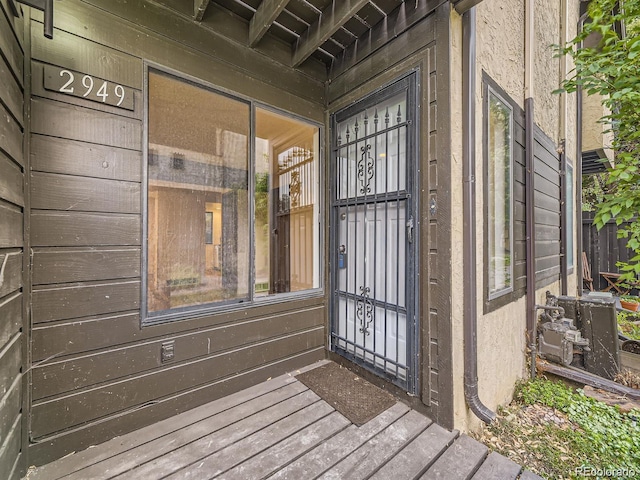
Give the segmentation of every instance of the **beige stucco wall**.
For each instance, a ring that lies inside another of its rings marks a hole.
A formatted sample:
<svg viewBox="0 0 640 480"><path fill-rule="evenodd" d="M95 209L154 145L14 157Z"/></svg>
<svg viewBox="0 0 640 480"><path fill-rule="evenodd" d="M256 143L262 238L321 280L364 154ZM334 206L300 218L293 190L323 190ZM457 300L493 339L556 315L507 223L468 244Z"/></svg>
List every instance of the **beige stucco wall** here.
<svg viewBox="0 0 640 480"><path fill-rule="evenodd" d="M561 0L535 0L535 11L534 22L535 40L533 60L534 65L533 76L534 121L557 145L560 139L559 135L560 95L551 93L559 87L560 59L555 57L555 50L553 46L560 44L560 26ZM488 0L492 2L496 0Z"/></svg>
<svg viewBox="0 0 640 480"><path fill-rule="evenodd" d="M572 159L574 166L577 154L576 133L577 96L574 92L573 94L566 95L567 99L567 126L566 145L568 158ZM575 36L580 15L580 11L579 2L570 1L567 10L568 17L567 24L567 30L566 41L571 40ZM562 58L566 63L566 71L570 77L575 67L571 56L566 56Z"/></svg>
<svg viewBox="0 0 640 480"><path fill-rule="evenodd" d="M613 138L613 134L605 131L609 128L604 124L597 121L605 115L609 114L609 110L602 105L602 98L599 94L589 95L583 94L583 113L582 124L583 128L582 151L603 150L603 152L610 161L613 160L613 151L611 147Z"/></svg>
<svg viewBox="0 0 640 480"><path fill-rule="evenodd" d="M452 181L451 196L451 236L453 244L451 250L452 289L459 290L463 280L463 271L462 238L463 231L462 190L462 28L461 17L453 11L450 25L451 31L450 67L450 101L451 123L451 177ZM451 304L452 354L454 416L454 424L456 428L463 429L466 425L466 409L463 385L464 378L463 325L463 304L459 300ZM452 290L452 297L455 298L456 292Z"/></svg>
<svg viewBox="0 0 640 480"><path fill-rule="evenodd" d="M493 80L497 82L518 104L522 108L524 108L524 23L525 19L524 0L514 0L507 2L496 0L484 0L477 8L477 80L479 88L481 84L481 73L484 69ZM481 91L477 92L478 114L481 114ZM481 137L481 122L478 122L478 133Z"/></svg>
<svg viewBox="0 0 640 480"><path fill-rule="evenodd" d="M480 399L490 408L495 409L511 400L516 381L528 375L526 348L526 296L490 313L483 315L483 277L484 209L483 200L484 182L482 136L483 115L482 102L482 71L486 72L522 109L525 98L525 0L504 1L500 0L485 0L477 6L476 135L476 243L477 247L478 377ZM560 97L551 93L559 87L560 59L554 57L554 51L550 45L560 43L560 5L558 0L536 0L533 90L535 106L534 120L556 144L564 137L575 153L575 112L575 96L567 96L566 113L562 113ZM465 274L462 259L462 111L462 20L456 12L451 13L451 51L450 72L451 77L452 157L452 297L456 298ZM454 422L456 427L466 431L476 429L481 423L467 407L464 398L463 313L461 303L452 302L452 323L454 382ZM567 23L571 37L576 33L578 0L567 0L571 10ZM543 303L547 289L556 294L560 293L560 282L556 283L536 291L536 303ZM575 294L575 274L569 277L569 294ZM562 124L560 115L566 115L566 123Z"/></svg>

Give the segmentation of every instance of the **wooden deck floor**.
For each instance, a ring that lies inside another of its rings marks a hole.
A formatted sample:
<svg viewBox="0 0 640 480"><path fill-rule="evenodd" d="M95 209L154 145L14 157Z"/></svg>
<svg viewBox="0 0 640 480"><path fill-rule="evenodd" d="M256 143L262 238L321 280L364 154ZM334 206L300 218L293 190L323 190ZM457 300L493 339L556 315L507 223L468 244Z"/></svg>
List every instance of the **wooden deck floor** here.
<svg viewBox="0 0 640 480"><path fill-rule="evenodd" d="M397 403L377 417L360 427L354 425L291 375L284 375L248 389L99 445L63 458L29 473L28 480L167 479L306 479L465 479L535 479L540 477L521 470L520 466L495 453L488 454L486 447L467 436L446 430L402 403Z"/></svg>

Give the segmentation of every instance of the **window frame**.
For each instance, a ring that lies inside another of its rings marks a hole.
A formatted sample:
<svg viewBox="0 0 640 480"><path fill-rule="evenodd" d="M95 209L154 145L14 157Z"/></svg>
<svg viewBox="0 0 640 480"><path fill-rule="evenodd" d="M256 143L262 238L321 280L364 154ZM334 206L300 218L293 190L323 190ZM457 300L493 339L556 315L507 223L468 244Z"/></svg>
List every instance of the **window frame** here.
<svg viewBox="0 0 640 480"><path fill-rule="evenodd" d="M209 315L219 314L291 301L324 296L325 290L325 247L326 241L324 232L326 209L324 204L325 196L325 163L324 155L325 129L323 124L295 114L238 93L227 90L204 80L151 61L144 60L143 97L143 128L141 198L141 286L140 315L142 327L176 321L186 320ZM158 312L148 312L148 235L149 193L148 173L149 137L149 72L171 77L175 79L249 105L248 146L248 188L249 258L248 293L245 297L232 300L196 305L178 307ZM318 129L318 146L316 170L320 185L317 196L318 212L317 234L318 245L317 260L319 267L317 274L318 287L300 291L277 293L260 296L255 295L255 154L256 110L260 109L305 123Z"/></svg>
<svg viewBox="0 0 640 480"><path fill-rule="evenodd" d="M515 262L514 219L514 145L514 106L493 82L485 81L483 109L483 168L485 173L484 178L484 209L485 213L484 224L484 238L485 248L484 261L486 266L485 271L485 293L487 303L492 303L499 299L505 298L512 299L509 295L515 292L514 266ZM497 98L510 112L508 125L509 131L509 221L509 244L511 260L509 266L510 282L508 286L495 291L490 291L490 278L491 272L489 267L491 260L489 245L490 240L489 203L489 170L490 152L489 145L490 99L491 95Z"/></svg>

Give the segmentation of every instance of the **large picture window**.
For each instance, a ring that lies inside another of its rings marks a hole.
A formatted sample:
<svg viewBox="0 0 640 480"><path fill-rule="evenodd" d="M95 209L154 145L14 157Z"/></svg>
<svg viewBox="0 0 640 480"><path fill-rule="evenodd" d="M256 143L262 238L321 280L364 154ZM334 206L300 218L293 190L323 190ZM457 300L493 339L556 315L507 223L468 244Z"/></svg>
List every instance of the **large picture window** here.
<svg viewBox="0 0 640 480"><path fill-rule="evenodd" d="M487 220L488 236L488 294L490 300L513 290L513 227L512 196L513 192L512 171L512 146L513 112L511 106L489 87L488 92L487 133L487 157L486 161L488 216Z"/></svg>
<svg viewBox="0 0 640 480"><path fill-rule="evenodd" d="M246 303L273 294L319 289L319 188L318 165L320 132L317 126L254 106L252 102L236 99L202 86L159 71L150 70L148 76L148 133L146 221L146 316L154 320L236 303Z"/></svg>

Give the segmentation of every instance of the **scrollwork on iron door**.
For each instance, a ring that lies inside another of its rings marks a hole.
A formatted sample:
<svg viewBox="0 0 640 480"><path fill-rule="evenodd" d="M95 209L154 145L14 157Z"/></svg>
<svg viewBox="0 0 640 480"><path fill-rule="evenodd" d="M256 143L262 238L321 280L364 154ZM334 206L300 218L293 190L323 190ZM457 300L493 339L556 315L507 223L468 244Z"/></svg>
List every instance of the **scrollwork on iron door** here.
<svg viewBox="0 0 640 480"><path fill-rule="evenodd" d="M369 327L374 318L374 311L373 304L370 298L370 287L360 286L361 298L357 299L356 315L361 325L359 329L360 332L366 335L370 335Z"/></svg>
<svg viewBox="0 0 640 480"><path fill-rule="evenodd" d="M365 194L371 193L370 183L374 176L375 172L375 163L370 153L371 145L369 144L361 147L362 156L357 163L357 177L361 184L360 193Z"/></svg>

